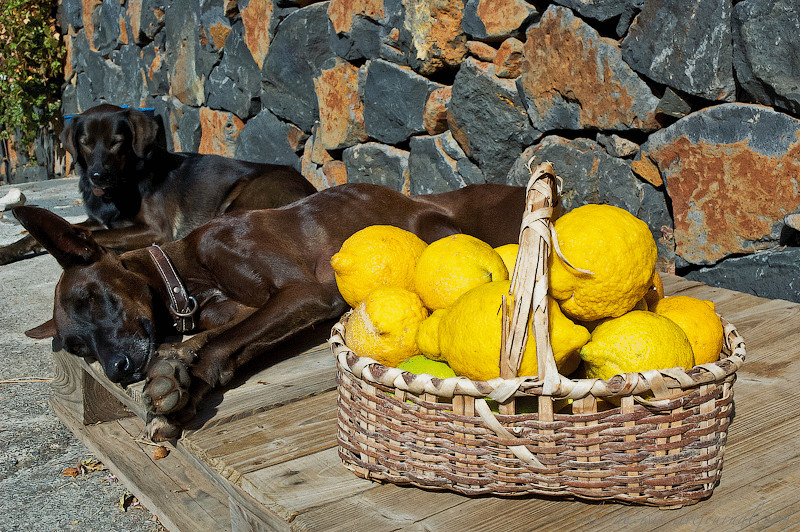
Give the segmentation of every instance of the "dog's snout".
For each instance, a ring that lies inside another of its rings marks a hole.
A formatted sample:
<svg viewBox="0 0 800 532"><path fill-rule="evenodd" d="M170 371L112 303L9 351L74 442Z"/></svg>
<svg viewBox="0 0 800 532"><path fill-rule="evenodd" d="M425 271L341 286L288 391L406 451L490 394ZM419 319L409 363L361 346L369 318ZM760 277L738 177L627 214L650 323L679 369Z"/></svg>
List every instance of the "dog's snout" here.
<svg viewBox="0 0 800 532"><path fill-rule="evenodd" d="M101 173L96 171L94 173L93 171L91 175L93 179L96 179L101 177Z"/></svg>

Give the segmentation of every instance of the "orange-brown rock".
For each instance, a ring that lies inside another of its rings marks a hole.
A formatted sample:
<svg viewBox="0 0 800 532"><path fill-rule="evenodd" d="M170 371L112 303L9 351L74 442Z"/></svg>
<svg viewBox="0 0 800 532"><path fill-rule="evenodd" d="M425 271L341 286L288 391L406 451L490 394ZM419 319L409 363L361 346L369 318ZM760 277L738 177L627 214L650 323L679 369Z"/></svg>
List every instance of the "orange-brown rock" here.
<svg viewBox="0 0 800 532"><path fill-rule="evenodd" d="M328 150L341 149L366 140L364 120L364 105L359 94L358 73L358 68L346 61L339 59L335 65L321 71L320 75L314 79L314 85L319 107L319 126L317 133L321 145Z"/></svg>
<svg viewBox="0 0 800 532"><path fill-rule="evenodd" d="M542 131L558 129L602 129L615 130L638 129L652 132L660 127L654 116L658 100L644 81L623 62L618 42L600 36L597 31L575 16L569 9L550 6L538 23L531 26L526 33L521 81L527 103L527 109L534 127Z"/></svg>
<svg viewBox="0 0 800 532"><path fill-rule="evenodd" d="M384 15L384 9L383 0L330 0L328 8L328 15L336 33L349 33L352 27L353 20L356 15L361 15L376 20L380 20Z"/></svg>
<svg viewBox="0 0 800 532"><path fill-rule="evenodd" d="M465 31L475 39L499 41L519 33L524 26L537 14L537 10L531 3L524 0L468 0L466 7L463 24Z"/></svg>
<svg viewBox="0 0 800 532"><path fill-rule="evenodd" d="M234 157L236 140L244 125L242 120L232 113L213 110L202 106L200 110L201 138L198 152L204 154L214 154L229 157Z"/></svg>
<svg viewBox="0 0 800 532"><path fill-rule="evenodd" d="M752 252L778 246L780 239L780 228L785 215L798 210L797 177L800 173L800 120L762 106L736 103L730 103L711 107L689 115L666 129L653 134L641 151L658 166L672 202L675 228L676 253L692 264L712 264L729 255Z"/></svg>
<svg viewBox="0 0 800 532"><path fill-rule="evenodd" d="M423 116L423 121L426 131L431 135L437 135L444 132L448 129L447 112L447 107L452 95L452 86L446 86L434 90L429 97L426 103Z"/></svg>
<svg viewBox="0 0 800 532"><path fill-rule="evenodd" d="M658 168L648 156L640 156L632 162L632 169L634 173L646 181L657 187L663 185L663 180Z"/></svg>
<svg viewBox="0 0 800 532"><path fill-rule="evenodd" d="M493 62L498 50L486 43L478 41L468 41L467 46L469 54L482 61L489 62Z"/></svg>
<svg viewBox="0 0 800 532"><path fill-rule="evenodd" d="M413 46L416 52L412 62L415 70L424 75L429 75L441 70L459 65L467 55L466 36L461 25L465 0L408 0L404 3L406 10L404 25L410 33Z"/></svg>
<svg viewBox="0 0 800 532"><path fill-rule="evenodd" d="M250 0L246 8L240 10L241 16L245 31L245 42L259 68L262 68L265 59L268 53L270 44L272 19L274 14L274 3L270 0Z"/></svg>
<svg viewBox="0 0 800 532"><path fill-rule="evenodd" d="M90 48L94 51L97 51L94 45L94 35L95 31L94 16L95 10L102 4L102 0L82 0L82 18L87 38L90 44Z"/></svg>
<svg viewBox="0 0 800 532"><path fill-rule="evenodd" d="M516 38L511 37L507 39L501 44L493 61L496 75L502 78L515 78L520 75L523 55L524 44Z"/></svg>
<svg viewBox="0 0 800 532"><path fill-rule="evenodd" d="M220 49L224 48L226 40L231 31L230 27L220 22L217 22L208 29L208 33L215 49Z"/></svg>
<svg viewBox="0 0 800 532"><path fill-rule="evenodd" d="M346 183L347 181L347 172L344 162L337 160L332 160L323 164L322 171L330 186L334 186Z"/></svg>

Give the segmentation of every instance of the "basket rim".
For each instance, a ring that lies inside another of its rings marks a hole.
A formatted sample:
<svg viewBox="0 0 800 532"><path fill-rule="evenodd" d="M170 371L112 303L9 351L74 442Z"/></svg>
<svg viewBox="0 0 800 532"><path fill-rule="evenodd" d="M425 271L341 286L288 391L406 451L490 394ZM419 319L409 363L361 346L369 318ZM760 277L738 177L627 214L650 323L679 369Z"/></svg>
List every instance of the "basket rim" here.
<svg viewBox="0 0 800 532"><path fill-rule="evenodd" d="M361 357L345 344L346 324L353 310L349 310L333 326L328 343L339 364L359 378L415 394L429 393L444 397L451 397L457 394L490 398L501 402L513 396L545 395L542 391L543 382L537 376L526 376L507 379L499 377L486 381L475 381L463 376L450 377L441 379L425 373L417 374L383 364L369 357ZM659 369L646 372L618 374L608 380L596 379L572 379L560 374L559 392L552 394L553 399L579 399L590 395L599 398L621 397L627 395L639 395L652 391L651 383L654 373L660 375L669 390L683 390L703 385L720 383L734 375L743 364L746 356L744 340L732 324L720 315L724 330L724 344L722 353L731 352L726 357L714 362L696 365L688 370L680 367Z"/></svg>

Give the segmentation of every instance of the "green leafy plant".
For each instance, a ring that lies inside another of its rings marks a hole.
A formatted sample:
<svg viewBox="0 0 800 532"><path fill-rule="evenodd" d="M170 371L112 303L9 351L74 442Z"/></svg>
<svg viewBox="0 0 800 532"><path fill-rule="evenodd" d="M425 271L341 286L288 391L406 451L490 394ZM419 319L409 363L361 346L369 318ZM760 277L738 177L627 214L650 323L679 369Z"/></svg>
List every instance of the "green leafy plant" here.
<svg viewBox="0 0 800 532"><path fill-rule="evenodd" d="M35 138L38 129L52 122L60 107L61 86L63 79L64 47L56 27L55 16L58 0L45 0L34 2L27 0L0 0L0 127L0 138L11 138L16 134L23 145L30 145Z"/></svg>

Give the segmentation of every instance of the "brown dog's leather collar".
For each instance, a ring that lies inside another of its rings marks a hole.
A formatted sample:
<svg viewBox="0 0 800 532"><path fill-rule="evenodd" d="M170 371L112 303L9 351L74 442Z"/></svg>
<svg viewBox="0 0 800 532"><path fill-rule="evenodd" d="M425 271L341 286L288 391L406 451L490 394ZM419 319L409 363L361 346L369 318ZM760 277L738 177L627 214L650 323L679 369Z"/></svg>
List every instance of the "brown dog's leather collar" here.
<svg viewBox="0 0 800 532"><path fill-rule="evenodd" d="M198 308L198 304L194 297L190 296L171 262L160 246L154 244L146 249L155 264L166 286L170 299L169 310L175 320L175 326L178 332L183 334L194 330L196 326L194 316Z"/></svg>

